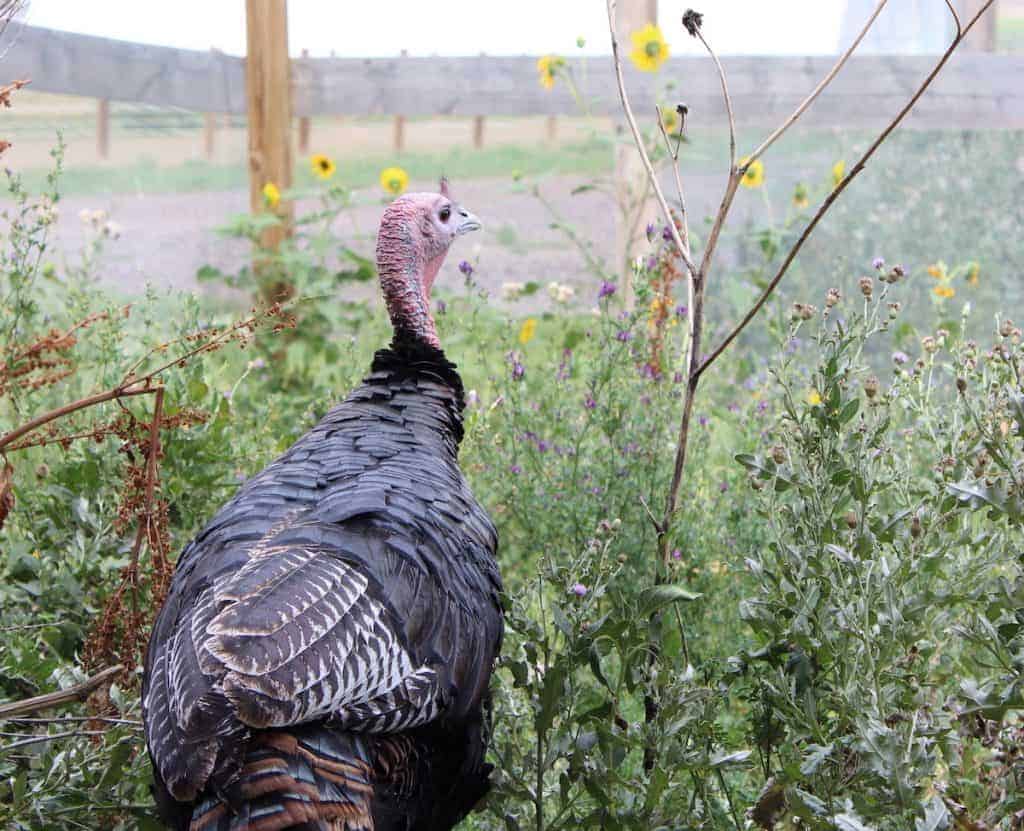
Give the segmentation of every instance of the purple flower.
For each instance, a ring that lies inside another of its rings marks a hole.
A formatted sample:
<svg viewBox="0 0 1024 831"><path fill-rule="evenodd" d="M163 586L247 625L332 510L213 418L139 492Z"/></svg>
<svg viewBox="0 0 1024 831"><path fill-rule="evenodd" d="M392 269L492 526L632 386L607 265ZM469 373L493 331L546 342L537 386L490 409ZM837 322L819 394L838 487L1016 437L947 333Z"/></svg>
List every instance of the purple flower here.
<svg viewBox="0 0 1024 831"><path fill-rule="evenodd" d="M584 403L584 407L588 410L593 410L597 408L597 404L596 400L589 393L585 398Z"/></svg>
<svg viewBox="0 0 1024 831"><path fill-rule="evenodd" d="M516 464L512 464L509 469L512 474L517 475L521 474L522 470L520 466Z"/></svg>
<svg viewBox="0 0 1024 831"><path fill-rule="evenodd" d="M512 367L512 376L513 380L521 380L525 374L525 368L518 360L514 360Z"/></svg>
<svg viewBox="0 0 1024 831"><path fill-rule="evenodd" d="M460 272L467 277L470 277L474 271L473 267L468 261L464 260L460 262L458 267Z"/></svg>
<svg viewBox="0 0 1024 831"><path fill-rule="evenodd" d="M897 351L892 354L892 358L893 362L897 365L901 365L905 364L909 361L909 357L905 353L901 351Z"/></svg>
<svg viewBox="0 0 1024 831"><path fill-rule="evenodd" d="M646 237L649 243L653 241L654 236L655 232L655 225L652 223L648 223L645 230Z"/></svg>
<svg viewBox="0 0 1024 831"><path fill-rule="evenodd" d="M673 375L673 383L678 384L683 382L684 378L683 374L677 370Z"/></svg>
<svg viewBox="0 0 1024 831"><path fill-rule="evenodd" d="M788 342L785 349L786 353L790 355L795 353L801 344L800 338L791 338Z"/></svg>
<svg viewBox="0 0 1024 831"><path fill-rule="evenodd" d="M698 420L701 427L706 427L710 421L706 415L701 415Z"/></svg>
<svg viewBox="0 0 1024 831"><path fill-rule="evenodd" d="M544 440L539 440L537 444L537 448L540 453L544 453L548 451L550 445Z"/></svg>
<svg viewBox="0 0 1024 831"><path fill-rule="evenodd" d="M769 406L768 402L765 400L760 400L757 405L757 413L762 414L768 410Z"/></svg>
<svg viewBox="0 0 1024 831"><path fill-rule="evenodd" d="M616 286L612 283L607 281L603 281L600 287L598 297L599 300L613 295L617 291Z"/></svg>
<svg viewBox="0 0 1024 831"><path fill-rule="evenodd" d="M257 358L252 361L252 368L259 370L264 369L266 365L264 358Z"/></svg>
<svg viewBox="0 0 1024 831"><path fill-rule="evenodd" d="M591 494L596 495L594 496L599 495L603 492L602 490L599 486L595 486L590 489Z"/></svg>
<svg viewBox="0 0 1024 831"><path fill-rule="evenodd" d="M729 411L734 413L739 412L740 408L737 403L734 402L729 404L727 408Z"/></svg>
<svg viewBox="0 0 1024 831"><path fill-rule="evenodd" d="M571 592L578 597L584 597L588 592L587 587L581 583L575 583L571 588Z"/></svg>
<svg viewBox="0 0 1024 831"><path fill-rule="evenodd" d="M646 266L647 270L652 271L656 268L657 263L657 259L653 256L649 256L646 261Z"/></svg>
<svg viewBox="0 0 1024 831"><path fill-rule="evenodd" d="M676 548L672 550L671 555L672 559L677 560L681 560L682 556L682 553L680 549Z"/></svg>
<svg viewBox="0 0 1024 831"><path fill-rule="evenodd" d="M670 226L666 225L663 229L662 234L662 239L667 242L671 242L673 239L672 230Z"/></svg>
<svg viewBox="0 0 1024 831"><path fill-rule="evenodd" d="M880 257L875 257L872 261L872 267L878 270L884 268L885 263L884 258Z"/></svg>
<svg viewBox="0 0 1024 831"><path fill-rule="evenodd" d="M724 481L719 484L719 489L720 493L724 493L728 491L729 487L727 482Z"/></svg>
<svg viewBox="0 0 1024 831"><path fill-rule="evenodd" d="M225 400L231 400L232 396L232 390L228 389L230 390L224 390L222 394Z"/></svg>
<svg viewBox="0 0 1024 831"><path fill-rule="evenodd" d="M678 305L675 309L675 315L680 318L685 318L688 313L688 307L684 305Z"/></svg>
<svg viewBox="0 0 1024 831"><path fill-rule="evenodd" d="M435 300L435 306L438 314L442 315L446 314L447 306L446 302L441 299Z"/></svg>
<svg viewBox="0 0 1024 831"><path fill-rule="evenodd" d="M632 333L627 330L621 330L617 332L616 337L619 341L624 342L629 342L633 337Z"/></svg>

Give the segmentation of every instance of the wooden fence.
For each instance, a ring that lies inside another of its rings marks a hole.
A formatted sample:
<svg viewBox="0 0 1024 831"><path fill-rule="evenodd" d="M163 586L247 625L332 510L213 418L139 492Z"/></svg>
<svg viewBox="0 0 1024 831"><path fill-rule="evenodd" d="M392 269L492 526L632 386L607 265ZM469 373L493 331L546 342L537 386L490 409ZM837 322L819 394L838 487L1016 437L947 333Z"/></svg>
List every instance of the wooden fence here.
<svg viewBox="0 0 1024 831"><path fill-rule="evenodd" d="M549 91L539 85L535 57L476 57L452 58L301 58L292 60L293 115L298 118L323 115L482 116L568 115L578 112L578 106L562 82ZM203 113L246 113L245 59L222 54L144 45L21 25L8 31L9 46L3 59L4 76L31 78L33 90L186 109ZM964 52L955 56L907 120L907 126L921 128L1024 128L1024 56ZM817 127L869 127L885 124L935 61L927 56L854 56L819 101L805 115L802 123ZM835 59L823 57L728 57L723 59L736 109L745 125L776 125L822 77ZM678 57L670 60L661 73L675 79L695 121L721 126L725 115L712 62L705 57ZM610 62L605 56L587 59L585 96L592 113L609 115L619 112ZM649 111L655 104L652 82L629 67L630 85L637 112Z"/></svg>

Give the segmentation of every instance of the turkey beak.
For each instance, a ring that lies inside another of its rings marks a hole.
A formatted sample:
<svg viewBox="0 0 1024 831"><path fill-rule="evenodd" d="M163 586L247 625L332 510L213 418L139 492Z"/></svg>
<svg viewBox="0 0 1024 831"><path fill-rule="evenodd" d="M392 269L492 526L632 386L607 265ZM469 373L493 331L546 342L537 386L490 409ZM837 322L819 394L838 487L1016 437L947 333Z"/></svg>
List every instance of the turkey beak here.
<svg viewBox="0 0 1024 831"><path fill-rule="evenodd" d="M458 210L459 220L456 230L456 235L462 235L472 231L480 230L482 225L478 218L471 213L460 207Z"/></svg>

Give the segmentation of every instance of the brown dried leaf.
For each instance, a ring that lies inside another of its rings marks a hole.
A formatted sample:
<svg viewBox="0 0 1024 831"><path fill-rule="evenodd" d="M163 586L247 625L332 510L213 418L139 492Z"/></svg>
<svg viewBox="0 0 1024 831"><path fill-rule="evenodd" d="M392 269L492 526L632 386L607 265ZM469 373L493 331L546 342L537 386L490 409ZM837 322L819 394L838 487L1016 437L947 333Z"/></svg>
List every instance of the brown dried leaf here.
<svg viewBox="0 0 1024 831"><path fill-rule="evenodd" d="M770 778L765 784L754 805L748 812L748 816L758 827L767 831L772 831L787 811L784 786L775 782L774 778Z"/></svg>
<svg viewBox="0 0 1024 831"><path fill-rule="evenodd" d="M0 473L0 529L2 529L8 515L15 505L15 499L13 489L13 468L8 462Z"/></svg>

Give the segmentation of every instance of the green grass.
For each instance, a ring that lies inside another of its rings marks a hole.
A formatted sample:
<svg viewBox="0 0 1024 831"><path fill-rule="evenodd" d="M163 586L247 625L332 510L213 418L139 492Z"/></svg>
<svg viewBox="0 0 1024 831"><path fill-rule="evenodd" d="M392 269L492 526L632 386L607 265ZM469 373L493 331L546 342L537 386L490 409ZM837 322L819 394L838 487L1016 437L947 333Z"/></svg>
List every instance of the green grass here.
<svg viewBox="0 0 1024 831"><path fill-rule="evenodd" d="M572 174L587 178L611 171L613 157L610 144L599 139L584 143L555 148L504 145L480 150L458 148L442 153L405 153L396 158L393 154L379 154L356 159L338 159L335 181L354 188L375 186L381 169L397 163L408 172L413 182L434 181L441 173L460 180L477 178L547 174ZM247 187L247 171L244 164L216 164L198 160L162 167L144 157L133 164L118 167L102 166L70 166L62 176L62 190L65 195L140 193L164 193L233 190ZM299 187L313 183L313 178L304 159L296 165L294 183ZM28 190L39 190L47 171L38 169L23 172Z"/></svg>

